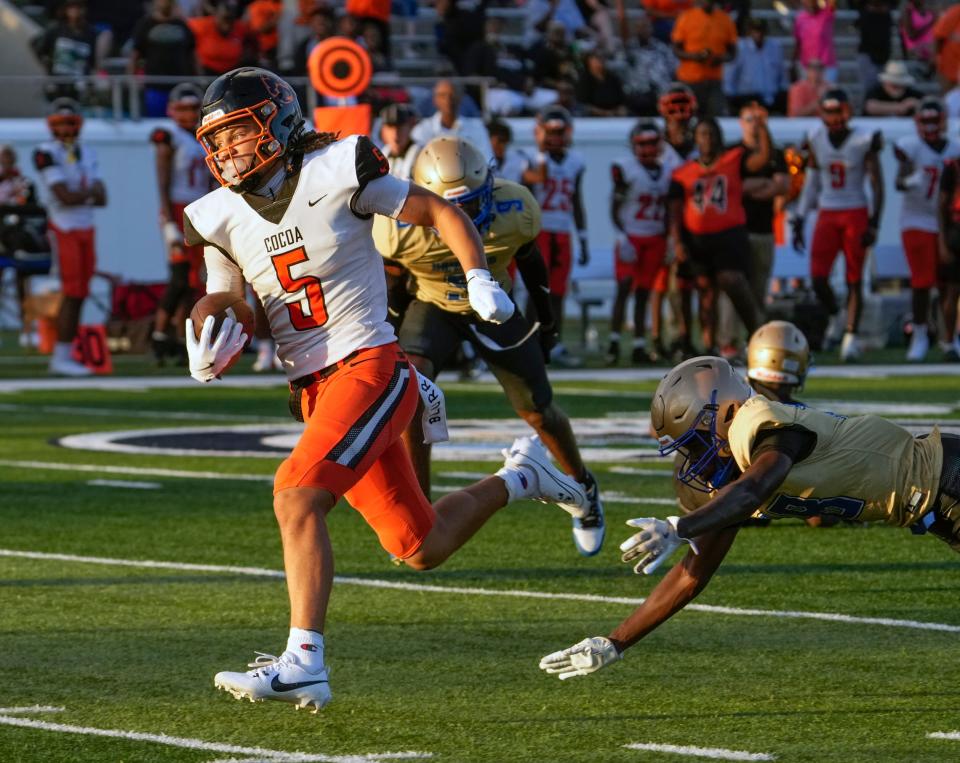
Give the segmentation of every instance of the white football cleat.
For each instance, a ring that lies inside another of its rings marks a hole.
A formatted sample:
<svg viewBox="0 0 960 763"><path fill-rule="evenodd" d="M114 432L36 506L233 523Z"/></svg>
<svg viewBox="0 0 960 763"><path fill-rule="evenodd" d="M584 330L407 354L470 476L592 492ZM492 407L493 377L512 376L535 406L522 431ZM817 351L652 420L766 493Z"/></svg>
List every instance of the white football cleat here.
<svg viewBox="0 0 960 763"><path fill-rule="evenodd" d="M842 362L849 362L859 360L862 354L861 348L858 340L856 334L849 332L845 332L841 343L840 354L840 358Z"/></svg>
<svg viewBox="0 0 960 763"><path fill-rule="evenodd" d="M511 470L519 473L522 491L511 496L514 499L527 498L556 504L575 517L585 517L589 511L589 503L585 487L572 478L562 473L554 466L546 449L538 436L517 438L511 447L502 451L505 458L503 470Z"/></svg>
<svg viewBox="0 0 960 763"><path fill-rule="evenodd" d="M583 517L574 516L572 522L573 541L579 553L583 556L594 556L601 550L605 536L605 519L602 502L596 480L591 472L587 471L587 479L584 485L587 499L588 511Z"/></svg>
<svg viewBox="0 0 960 763"><path fill-rule="evenodd" d="M914 324L910 342L906 357L907 362L920 362L924 361L929 350L929 337L925 325L920 325Z"/></svg>
<svg viewBox="0 0 960 763"><path fill-rule="evenodd" d="M274 700L292 703L297 709L313 707L315 713L329 703L332 697L328 680L328 670L325 666L315 673L308 672L297 660L296 655L286 650L280 657L258 652L256 660L247 665L254 669L246 672L220 672L213 678L216 688L226 691L238 699L248 699L252 701Z"/></svg>
<svg viewBox="0 0 960 763"><path fill-rule="evenodd" d="M93 373L88 367L70 358L60 358L53 356L50 361L49 368L49 373L55 375L74 377L80 377L89 376Z"/></svg>

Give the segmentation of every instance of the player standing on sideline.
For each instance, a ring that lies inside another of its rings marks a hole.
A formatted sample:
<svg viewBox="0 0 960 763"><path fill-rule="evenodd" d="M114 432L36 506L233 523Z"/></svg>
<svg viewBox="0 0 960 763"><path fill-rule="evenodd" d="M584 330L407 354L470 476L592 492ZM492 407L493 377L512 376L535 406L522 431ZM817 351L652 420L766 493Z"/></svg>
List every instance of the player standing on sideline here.
<svg viewBox="0 0 960 763"><path fill-rule="evenodd" d="M620 336L627 301L632 291L634 298L634 337L631 359L634 364L652 363L656 359L647 350L645 335L647 298L666 256L666 201L671 181L671 174L661 161L661 134L657 125L650 121L640 121L630 132L631 156L620 159L611 165L613 188L611 203L611 220L618 231L615 246L615 272L617 291L612 312L610 339L605 361L609 367L619 364Z"/></svg>
<svg viewBox="0 0 960 763"><path fill-rule="evenodd" d="M530 159L522 150L510 146L513 139L513 134L509 125L501 120L495 119L487 124L493 158L492 168L495 176L514 183L523 183L524 177L524 171L530 166Z"/></svg>
<svg viewBox="0 0 960 763"><path fill-rule="evenodd" d="M693 318L693 308L694 274L689 263L678 263L674 257L670 257L670 261L663 264L656 275L650 300L651 326L651 339L655 354L662 358L673 356L690 357L696 354L691 342L690 335ZM664 136L661 160L667 174L671 174L674 169L694 157L696 150L693 137L693 119L697 111L696 99L689 87L681 83L674 83L658 99L658 110L664 121ZM671 288L671 276L675 287L677 304L674 310L677 334L668 352L663 340L662 322L663 302Z"/></svg>
<svg viewBox="0 0 960 763"><path fill-rule="evenodd" d="M186 244L204 244L208 291L242 295L248 279L266 310L291 386L291 411L307 424L302 437L277 472L274 485L274 509L280 528L291 611L289 641L281 656L260 655L248 672L218 672L214 683L239 698L272 699L321 709L331 698L324 658L323 627L334 575L331 545L325 517L342 496L364 516L385 549L416 569L434 568L468 540L498 509L519 498L546 498L575 506L582 517L588 503L581 486L554 468L539 443L526 437L516 440L500 472L431 505L420 489L401 436L418 407L420 380L399 347L386 317L386 293L381 260L372 241L373 214L387 214L411 224L435 227L454 251L466 276L467 300L483 321L506 322L515 306L489 273L476 227L456 206L417 186L391 176L385 158L365 136L337 140L332 133L307 132L294 90L267 70L248 67L222 74L205 92L198 138L206 150L208 166L222 187L188 206L184 218ZM211 382L229 366L247 339L238 323L226 317L213 341L215 317L210 315L196 338L191 319L186 322L191 375L201 382Z"/></svg>
<svg viewBox="0 0 960 763"><path fill-rule="evenodd" d="M49 224L59 269L63 297L57 320L57 339L49 366L50 373L68 376L87 376L91 370L71 358L72 344L77 334L83 303L89 292L89 283L94 273L96 260L93 208L106 206L106 191L99 173L95 150L78 141L83 122L78 103L66 98L54 100L47 121L53 140L42 144L34 153L34 163L47 193Z"/></svg>
<svg viewBox="0 0 960 763"><path fill-rule="evenodd" d="M692 264L700 297L700 318L705 352L715 354L716 308L717 289L722 289L729 297L739 318L751 334L759 325L758 312L749 284L750 252L742 198L744 187L756 181L743 179L746 172L756 172L769 161L770 135L762 123L756 150L749 151L741 145L724 151L722 131L715 119L704 119L697 124L695 135L699 157L686 163L674 171L671 183L669 220L677 258ZM757 119L763 120L762 112L757 112Z"/></svg>
<svg viewBox="0 0 960 763"><path fill-rule="evenodd" d="M622 653L683 608L705 588L731 548L743 521L758 514L772 518L822 516L907 527L915 534L932 534L960 553L960 436L940 433L938 429L919 437L880 417L869 415L848 418L802 406L778 403L755 394L723 358L703 357L681 363L663 378L655 393L650 413L662 454L681 453L685 460L678 477L694 490L718 491L707 503L682 517L632 519L627 524L640 530L621 545L623 562L634 564L635 573L651 574L678 548L687 543L691 549L662 579L643 603L607 636L590 638L541 659L540 668L563 679L591 673L622 658Z"/></svg>
<svg viewBox="0 0 960 763"><path fill-rule="evenodd" d="M545 364L557 336L547 284L547 272L536 245L541 213L530 192L521 185L496 178L479 150L463 139L439 137L426 144L414 167L413 182L456 204L470 217L480 234L493 278L509 293L512 287L509 266L515 262L542 323L530 325L518 310L507 321L496 325L480 320L470 308L464 275L457 257L448 244L434 231L377 215L373 233L379 252L391 263L398 263L408 270L417 284L415 300L408 305L398 332L400 345L421 375L433 380L449 366L463 340L469 342L498 380L515 410L536 432L566 473L581 483L589 501L589 513L573 519L573 540L580 554L590 557L600 551L604 536L604 516L596 480L583 462L567 415L554 404ZM404 439L423 492L429 496L431 449L417 419L408 425Z"/></svg>
<svg viewBox="0 0 960 763"><path fill-rule="evenodd" d="M938 204L939 237L938 244L939 261L938 272L939 296L946 334L941 345L946 360L960 361L960 315L958 315L958 299L960 299L960 157L946 162L940 184Z"/></svg>
<svg viewBox="0 0 960 763"><path fill-rule="evenodd" d="M423 146L412 140L411 132L418 119L416 111L407 104L396 103L385 106L380 113L380 137L390 168L390 174L401 179L411 179L414 162Z"/></svg>
<svg viewBox="0 0 960 763"><path fill-rule="evenodd" d="M589 246L581 189L585 163L580 153L569 148L572 139L573 121L568 111L561 106L550 106L538 113L534 130L538 151L523 179L530 184L531 177L538 177L531 187L542 212L542 227L537 243L548 270L552 315L556 317L560 340L551 353L551 360L562 366L580 366L582 361L571 356L562 342L563 307L572 267L572 253L571 228L575 225L579 242L578 265L585 266L589 260Z"/></svg>
<svg viewBox="0 0 960 763"><path fill-rule="evenodd" d="M841 361L852 361L860 358L861 350L856 336L862 312L862 276L868 248L875 242L884 204L883 180L879 157L883 144L882 133L849 126L851 111L848 95L842 89L834 88L825 92L820 101L820 114L824 124L814 129L808 137L809 152L804 186L793 222L793 247L803 252L805 216L819 203L819 210L811 248L811 277L814 290L821 304L831 317L830 336L834 339L839 308L829 278L837 253L844 252L846 281L848 289L846 322L840 350ZM869 180L873 209L869 212L864 180Z"/></svg>
<svg viewBox="0 0 960 763"><path fill-rule="evenodd" d="M186 206L210 191L210 175L206 168L205 153L196 140L195 132L199 124L202 93L196 85L182 83L171 90L167 104L167 113L176 125L171 129L157 128L151 133L150 140L154 144L160 208L160 220L164 242L168 250L169 280L155 317L152 344L156 359L162 366L167 357L184 358L186 350L176 335L169 332L174 318L182 319L187 316L201 286L200 270L203 262L203 246L185 246L183 239L183 212Z"/></svg>
<svg viewBox="0 0 960 763"><path fill-rule="evenodd" d="M910 344L905 358L910 362L924 361L929 348L927 321L930 315L930 290L937 282L939 257L938 193L945 163L960 156L960 142L946 137L946 114L941 102L935 98L924 98L915 115L917 134L900 138L893 148L899 164L895 187L904 194L900 217L902 243L911 274L913 324L910 328ZM941 288L941 302L951 299L949 283L942 283ZM945 328L952 347L952 325ZM956 290L952 299L955 325Z"/></svg>

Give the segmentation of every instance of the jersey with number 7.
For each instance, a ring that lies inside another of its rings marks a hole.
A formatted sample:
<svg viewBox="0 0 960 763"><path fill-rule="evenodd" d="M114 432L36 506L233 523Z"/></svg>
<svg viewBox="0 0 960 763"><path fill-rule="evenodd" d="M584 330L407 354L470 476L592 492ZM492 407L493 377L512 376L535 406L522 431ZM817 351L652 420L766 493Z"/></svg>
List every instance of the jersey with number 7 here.
<svg viewBox="0 0 960 763"><path fill-rule="evenodd" d="M409 183L391 176L385 159L365 136L351 136L304 157L299 171L289 175L275 198L237 193L223 186L185 208L185 243L204 244L208 291L241 291L245 279L262 302L288 378L293 379L330 366L356 350L395 342L394 330L386 320L387 304L382 262L372 240L373 213L396 217L405 204Z"/></svg>

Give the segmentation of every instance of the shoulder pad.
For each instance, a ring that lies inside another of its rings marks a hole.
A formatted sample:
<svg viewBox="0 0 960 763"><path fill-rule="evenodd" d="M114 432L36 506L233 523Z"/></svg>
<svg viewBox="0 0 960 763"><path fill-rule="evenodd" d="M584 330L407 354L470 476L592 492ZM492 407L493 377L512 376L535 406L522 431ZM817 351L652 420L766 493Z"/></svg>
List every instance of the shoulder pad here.
<svg viewBox="0 0 960 763"><path fill-rule="evenodd" d="M52 154L47 151L39 149L34 152L34 164L37 170L42 170L55 164Z"/></svg>
<svg viewBox="0 0 960 763"><path fill-rule="evenodd" d="M163 128L156 128L151 132L150 141L155 144L159 144L170 145L172 141L172 137L170 132Z"/></svg>
<svg viewBox="0 0 960 763"><path fill-rule="evenodd" d="M387 159L377 147L365 136L359 136L356 145L356 155L355 159L357 178L360 187L363 188L370 181L389 174L389 164Z"/></svg>

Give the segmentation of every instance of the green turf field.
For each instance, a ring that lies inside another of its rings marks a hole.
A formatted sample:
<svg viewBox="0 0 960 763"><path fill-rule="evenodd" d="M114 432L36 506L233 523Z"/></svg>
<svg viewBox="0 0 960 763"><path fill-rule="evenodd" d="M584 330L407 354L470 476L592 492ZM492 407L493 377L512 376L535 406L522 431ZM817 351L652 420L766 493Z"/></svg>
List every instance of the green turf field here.
<svg viewBox="0 0 960 763"><path fill-rule="evenodd" d="M609 536L603 553L589 560L575 555L566 515L554 507L522 502L502 511L442 569L423 574L392 566L361 518L344 505L330 519L340 581L334 590L326 638L334 701L319 715L294 712L288 704L244 704L212 688L215 671L241 669L257 650L276 653L285 643L287 604L268 481L277 459L156 456L70 450L52 444L57 437L94 431L266 421L286 422L284 389L214 389L197 387L132 391L75 390L10 392L0 395L0 644L6 668L0 694L0 761L51 763L55 761L371 761L404 752L443 761L676 761L709 759L690 755L692 747L740 751L783 761L960 761L960 741L926 736L960 729L960 666L953 655L960 632L960 560L942 542L883 527L814 530L792 521L742 532L727 562L697 603L710 607L682 613L628 653L624 661L595 675L561 683L537 670L539 657L589 636L606 634L654 584L618 561L617 544L629 535L626 518L671 513L669 505L622 502L623 498L668 499L668 479L629 471L662 467L657 463L606 462L595 467L607 500ZM941 419L960 418L959 377L915 377L895 379L813 379L807 397L834 401L942 404ZM654 383L622 384L579 381L557 384L559 404L578 419L645 414ZM495 387L452 384L446 387L450 418L508 418L511 412ZM491 461L435 464L434 483L440 487L467 484L463 472L492 472L497 466ZM218 472L223 479L194 479L157 470ZM676 745L685 755L629 748L636 744ZM818 619L803 613L831 613L855 619Z"/></svg>

